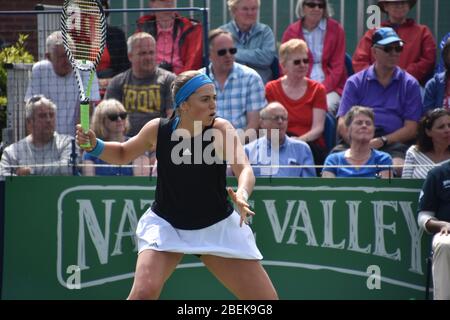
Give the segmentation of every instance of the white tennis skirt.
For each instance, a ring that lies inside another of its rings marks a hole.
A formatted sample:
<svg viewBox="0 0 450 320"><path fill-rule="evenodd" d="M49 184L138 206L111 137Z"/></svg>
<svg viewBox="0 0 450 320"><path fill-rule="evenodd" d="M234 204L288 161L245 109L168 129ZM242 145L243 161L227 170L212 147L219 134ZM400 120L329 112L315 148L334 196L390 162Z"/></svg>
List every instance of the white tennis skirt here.
<svg viewBox="0 0 450 320"><path fill-rule="evenodd" d="M256 245L255 239L252 231L250 227L243 223L242 227L239 226L240 220L240 215L235 211L228 217L208 227L195 230L186 230L174 228L169 222L159 216L150 209L148 209L145 214L141 217L137 226L136 234L138 239L138 247L139 253L147 249L152 249L158 251L162 251L202 255L214 255L229 258L236 258L254 260L261 260L262 256Z"/></svg>

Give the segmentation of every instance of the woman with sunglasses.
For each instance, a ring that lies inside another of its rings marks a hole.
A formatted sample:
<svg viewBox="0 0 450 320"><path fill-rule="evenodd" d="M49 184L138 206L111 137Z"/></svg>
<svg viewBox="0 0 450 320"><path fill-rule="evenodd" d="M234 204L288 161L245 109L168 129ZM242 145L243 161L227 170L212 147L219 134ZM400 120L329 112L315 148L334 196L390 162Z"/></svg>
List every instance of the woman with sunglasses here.
<svg viewBox="0 0 450 320"><path fill-rule="evenodd" d="M91 129L87 134L77 125L77 143L82 145L89 140L93 148L86 150L107 162L119 164L127 163L141 154L155 148L158 162L158 173L155 200L152 206L140 219L136 230L139 250L133 287L128 299L157 299L165 283L185 254L197 255L210 271L239 299L277 299L277 294L266 272L260 262L262 256L257 247L247 219L255 214L249 209L248 198L254 188L255 178L236 131L226 119L216 118L216 92L214 83L209 77L198 71L187 71L177 76L172 86L175 114L169 119L154 119L148 122L137 135L125 142L102 142ZM237 192L226 188L226 175L227 161L230 165L238 181ZM227 191L237 210L236 212L227 197Z"/></svg>
<svg viewBox="0 0 450 320"><path fill-rule="evenodd" d="M118 101L114 99L108 99L102 101L94 110L92 120L91 129L95 132L96 136L105 141L111 141L124 142L129 138L126 136L129 126L129 122L127 117L127 113L123 105ZM149 176L150 172L150 160L148 156L143 154L138 157L133 161L129 163L130 167L113 166L86 151L83 155L83 164L82 171L83 175L88 176Z"/></svg>
<svg viewBox="0 0 450 320"><path fill-rule="evenodd" d="M404 1L400 0L379 0L378 5L383 13L387 14L387 21L381 22L381 27L390 27L394 29L398 35L404 42L404 49L400 57L399 63L399 67L405 70L417 79L423 87L432 73L434 68L436 56L436 43L430 30L427 26L416 23L414 19L408 18L408 13L415 5L417 1L413 0ZM372 37L375 30L375 25L374 28L367 31L363 37L359 42L353 56L352 61L354 71L357 72L367 68L374 63L375 59L371 52L372 42Z"/></svg>
<svg viewBox="0 0 450 320"><path fill-rule="evenodd" d="M310 61L308 53L308 47L305 41L298 39L291 39L280 46L279 52L280 62L285 76L266 84L266 98L268 102L277 101L284 105L288 112L288 123L287 134L298 139L308 143L313 153L315 164L322 165L326 155L326 147L323 135L325 119L325 115L327 111L326 96L326 91L324 85L307 77Z"/></svg>
<svg viewBox="0 0 450 320"><path fill-rule="evenodd" d="M435 166L441 165L450 160L450 111L445 109L439 108L428 112L419 123L417 138L417 144L410 147L406 154L402 175L402 178L413 178L422 179L426 178L428 171Z"/></svg>
<svg viewBox="0 0 450 320"><path fill-rule="evenodd" d="M305 40L309 47L308 57L310 61L307 76L312 79L321 83L325 86L328 110L331 114L336 114L347 76L345 64L345 33L341 25L335 20L331 18L333 12L327 0L300 0L297 2L296 13L300 20L288 26L283 35L282 39L282 43L295 38Z"/></svg>

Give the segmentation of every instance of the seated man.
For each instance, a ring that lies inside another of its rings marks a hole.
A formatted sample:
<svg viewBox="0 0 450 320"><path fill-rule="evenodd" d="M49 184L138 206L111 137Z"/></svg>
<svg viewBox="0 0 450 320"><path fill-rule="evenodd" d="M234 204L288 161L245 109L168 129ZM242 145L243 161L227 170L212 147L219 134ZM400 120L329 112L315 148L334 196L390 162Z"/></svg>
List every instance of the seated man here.
<svg viewBox="0 0 450 320"><path fill-rule="evenodd" d="M229 121L236 129L240 129L239 133L244 132L252 141L256 136L256 131L259 126L259 112L266 104L264 84L259 74L254 70L244 65L235 62L235 55L238 49L234 47L234 42L230 32L219 29L214 29L209 32L210 58L211 63L208 67L208 72L209 76L214 82L216 88L217 98L217 115ZM201 71L206 73L206 67Z"/></svg>
<svg viewBox="0 0 450 320"><path fill-rule="evenodd" d="M130 137L136 135L145 124L153 118L171 116L172 110L171 85L175 77L173 73L158 67L156 64L156 43L154 38L150 34L143 32L139 32L134 34L128 38L128 57L131 63L131 68L115 76L111 81L106 90L105 99L115 99L119 101L123 104L129 115L130 127L128 134Z"/></svg>
<svg viewBox="0 0 450 320"><path fill-rule="evenodd" d="M56 106L52 101L41 95L37 96L33 96L26 104L26 120L27 130L30 134L26 137L15 143L5 148L1 158L0 169L0 176L15 175L19 176L32 175L72 175L72 170L69 164L72 148L72 137L68 135L63 135L55 132L56 120Z"/></svg>
<svg viewBox="0 0 450 320"><path fill-rule="evenodd" d="M288 119L288 112L280 102L272 102L260 111L260 128L267 131L264 136L246 145L245 146L245 151L253 168L255 176L302 177L315 177L316 175L312 153L308 144L302 141L288 137L286 134ZM301 166L303 165L312 167L284 167L287 166Z"/></svg>
<svg viewBox="0 0 450 320"><path fill-rule="evenodd" d="M433 169L429 172L424 184L419 198L418 211L418 225L427 232L433 234L432 247L433 254L432 263L432 267L434 295L434 300L450 300L450 182L450 162L447 162L442 165Z"/></svg>
<svg viewBox="0 0 450 320"><path fill-rule="evenodd" d="M97 75L99 79L101 97L104 96L106 89L112 77L128 69L130 65L127 54L127 47L125 34L123 30L118 27L107 24L106 29L106 43L100 62L96 69ZM101 0L101 4L105 10L109 10L110 8L108 0ZM105 12L106 17L109 18L109 12Z"/></svg>
<svg viewBox="0 0 450 320"><path fill-rule="evenodd" d="M152 35L156 40L156 62L160 67L177 74L189 70L196 70L202 68L203 41L203 37L202 25L198 21L184 17L173 11L159 12L153 14L140 17L137 22L138 32L143 31ZM167 8L175 8L175 0L149 0L148 4L150 8L160 9Z"/></svg>
<svg viewBox="0 0 450 320"><path fill-rule="evenodd" d="M33 67L30 81L25 96L25 102L35 95L43 95L54 102L58 107L58 113L56 121L56 131L61 134L75 135L75 127L79 120L79 113L80 105L78 84L74 72L66 55L63 43L62 35L60 31L55 31L46 38L46 60L38 61ZM98 79L94 75L91 91L90 100L92 109L100 99ZM82 82L86 88L89 77L89 72L81 72Z"/></svg>
<svg viewBox="0 0 450 320"><path fill-rule="evenodd" d="M387 152L393 159L393 163L396 167L395 176L401 176L401 170L407 150L416 137L418 122L422 113L422 104L419 84L415 78L398 66L399 57L403 49L403 42L392 28L385 27L377 30L372 37L372 54L375 58L375 63L368 68L353 75L347 80L338 112L338 132L347 144L343 146L337 146L335 150L340 150L348 149L348 133L344 121L344 117L351 107L356 105L369 107L373 109L375 116L375 136L370 142L370 147L376 149Z"/></svg>
<svg viewBox="0 0 450 320"><path fill-rule="evenodd" d="M273 79L271 65L277 55L276 51L275 38L273 32L270 27L257 21L260 4L260 0L228 0L228 7L233 20L228 23L221 26L220 28L228 31L232 34L236 47L238 51L235 56L238 63L244 64L252 68L257 71L265 83Z"/></svg>

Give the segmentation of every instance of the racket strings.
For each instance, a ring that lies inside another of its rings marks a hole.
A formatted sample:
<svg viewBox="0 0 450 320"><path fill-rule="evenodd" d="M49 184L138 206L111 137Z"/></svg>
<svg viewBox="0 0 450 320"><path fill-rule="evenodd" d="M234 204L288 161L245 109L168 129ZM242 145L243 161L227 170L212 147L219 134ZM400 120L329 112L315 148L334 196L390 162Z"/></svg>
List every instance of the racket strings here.
<svg viewBox="0 0 450 320"><path fill-rule="evenodd" d="M104 14L99 8L97 1L89 0L73 0L64 8L62 18L63 36L66 47L70 52L71 60L77 64L77 60L84 64L89 61L95 66L99 63L105 43L106 33L106 24Z"/></svg>

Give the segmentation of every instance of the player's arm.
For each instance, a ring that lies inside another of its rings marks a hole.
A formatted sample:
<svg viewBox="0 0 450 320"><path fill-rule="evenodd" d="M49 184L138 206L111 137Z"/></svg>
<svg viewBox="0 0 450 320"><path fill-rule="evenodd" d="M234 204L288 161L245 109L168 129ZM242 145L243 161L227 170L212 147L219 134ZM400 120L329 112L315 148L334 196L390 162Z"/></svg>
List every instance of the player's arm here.
<svg viewBox="0 0 450 320"><path fill-rule="evenodd" d="M222 148L224 159L229 163L232 170L238 181L238 187L235 193L232 188L228 188L227 190L230 197L237 206L237 209L241 216L241 226L243 222L247 222L247 217L256 214L249 209L248 198L252 192L255 182L255 177L238 135L235 129L229 122L223 119L217 118L214 127L218 129L222 136L223 146Z"/></svg>
<svg viewBox="0 0 450 320"><path fill-rule="evenodd" d="M81 146L89 140L91 144L92 148L83 148L89 152L96 152L102 143L104 144L104 148L98 157L104 161L112 164L123 165L128 164L146 152L155 148L156 144L160 119L158 118L150 121L145 125L137 135L122 143L118 142L99 142L96 137L94 132L91 129L86 135L83 131L80 125L77 125L77 131L76 135L77 143Z"/></svg>

